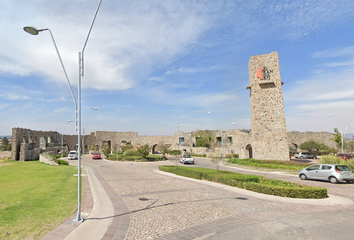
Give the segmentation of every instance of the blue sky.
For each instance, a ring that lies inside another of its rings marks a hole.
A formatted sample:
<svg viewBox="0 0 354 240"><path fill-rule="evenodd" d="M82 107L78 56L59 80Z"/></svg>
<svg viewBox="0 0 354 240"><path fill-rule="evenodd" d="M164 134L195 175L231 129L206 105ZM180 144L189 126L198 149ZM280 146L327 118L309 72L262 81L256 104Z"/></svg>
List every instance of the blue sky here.
<svg viewBox="0 0 354 240"><path fill-rule="evenodd" d="M343 131L354 119L354 2L350 0L277 1L273 0L187 0L103 0L93 29L85 51L85 75L82 79L82 126L85 121L90 108L97 107L97 111L91 110L85 129L86 133L93 131L137 131L141 135L171 135L178 130L177 121L181 131L191 131L201 129L249 129L251 125L249 96L248 61L251 56L277 51L279 56L285 106L287 131L333 131L334 126ZM76 97L78 82L78 53L82 50L98 1L79 0L71 1L17 0L1 4L0 11L0 123L0 135L10 134L13 127L29 128L35 130L55 130L67 134L75 134L74 124L66 121L75 118L73 100L48 30L34 37L22 30L24 26L31 25L39 28L50 28L54 36ZM354 127L349 126L346 133L354 132Z"/></svg>

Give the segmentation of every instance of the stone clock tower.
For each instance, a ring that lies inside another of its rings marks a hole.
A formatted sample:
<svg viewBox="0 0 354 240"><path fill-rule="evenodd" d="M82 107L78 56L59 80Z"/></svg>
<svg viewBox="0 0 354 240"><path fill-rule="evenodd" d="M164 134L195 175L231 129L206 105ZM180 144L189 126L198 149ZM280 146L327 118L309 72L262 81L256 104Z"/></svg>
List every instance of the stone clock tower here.
<svg viewBox="0 0 354 240"><path fill-rule="evenodd" d="M282 89L282 85L280 73L278 54L276 51L268 54L262 55L252 56L249 61L249 84L251 85L246 88L251 90L250 91L252 142L251 146L253 158L263 160L289 160L289 149L288 145L284 107Z"/></svg>

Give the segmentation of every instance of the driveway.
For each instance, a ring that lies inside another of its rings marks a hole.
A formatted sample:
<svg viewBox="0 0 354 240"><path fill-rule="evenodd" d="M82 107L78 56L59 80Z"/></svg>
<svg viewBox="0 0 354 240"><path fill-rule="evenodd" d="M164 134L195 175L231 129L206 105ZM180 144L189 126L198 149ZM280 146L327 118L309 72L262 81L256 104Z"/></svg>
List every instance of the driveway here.
<svg viewBox="0 0 354 240"><path fill-rule="evenodd" d="M332 239L338 236L351 239L354 234L352 226L354 219L354 204L339 205L316 205L317 200L313 200L312 204L304 204L276 201L228 190L217 184L211 185L198 181L161 174L157 171L159 165L178 164L170 161L153 163L127 162L117 162L85 158L85 166L93 172L100 181L114 205L114 214L105 218L112 218L112 224L102 239L124 239L128 240L157 239L258 239ZM316 186L326 187L330 193L354 200L353 184L332 184L324 182L310 181L300 181L298 177L280 173L268 173L247 171L235 168L223 167L223 169L237 171L247 174L255 174L278 179ZM208 159L197 159L197 167L210 164Z"/></svg>

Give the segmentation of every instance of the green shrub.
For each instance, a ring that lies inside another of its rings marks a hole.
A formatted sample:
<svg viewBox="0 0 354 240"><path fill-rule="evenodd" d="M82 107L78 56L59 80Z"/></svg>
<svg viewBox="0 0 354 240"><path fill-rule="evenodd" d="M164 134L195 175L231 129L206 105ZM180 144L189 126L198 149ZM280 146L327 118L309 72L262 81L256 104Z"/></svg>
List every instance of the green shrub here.
<svg viewBox="0 0 354 240"><path fill-rule="evenodd" d="M179 150L171 150L169 154L172 155L181 155L181 151Z"/></svg>
<svg viewBox="0 0 354 240"><path fill-rule="evenodd" d="M159 170L169 172L179 175L196 179L203 179L224 184L231 186L242 188L252 191L272 195L294 198L315 198L313 199L326 198L327 196L327 189L321 188L310 187L293 183L277 180L264 178L264 177L253 175L245 175L238 173L227 171L218 171L213 169L205 168L191 168L179 166L159 166Z"/></svg>
<svg viewBox="0 0 354 240"><path fill-rule="evenodd" d="M65 160L59 159L58 162L59 165L69 165L69 163Z"/></svg>
<svg viewBox="0 0 354 240"><path fill-rule="evenodd" d="M191 156L200 157L206 157L206 154L190 154Z"/></svg>
<svg viewBox="0 0 354 240"><path fill-rule="evenodd" d="M349 160L345 160L336 156L330 155L326 155L321 157L320 162L322 164L336 164L345 165L349 167L351 171L354 171L354 160L350 159Z"/></svg>
<svg viewBox="0 0 354 240"><path fill-rule="evenodd" d="M263 168L276 169L281 169L293 171L298 171L310 165L310 164L298 162L296 161L289 161L269 160L263 160L247 159L243 159L233 158L228 160L229 163L241 165L257 167Z"/></svg>
<svg viewBox="0 0 354 240"><path fill-rule="evenodd" d="M133 149L126 149L128 150L124 151L124 155L127 156L138 156L139 155L137 151Z"/></svg>

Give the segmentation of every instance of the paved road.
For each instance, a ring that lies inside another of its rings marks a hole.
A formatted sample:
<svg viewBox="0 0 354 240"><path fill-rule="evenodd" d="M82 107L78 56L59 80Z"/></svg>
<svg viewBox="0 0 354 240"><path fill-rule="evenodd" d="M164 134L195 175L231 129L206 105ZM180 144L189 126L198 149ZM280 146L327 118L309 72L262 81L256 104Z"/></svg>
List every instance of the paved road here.
<svg viewBox="0 0 354 240"><path fill-rule="evenodd" d="M155 163L123 162L114 162L103 160L93 160L86 158L85 165L98 179L108 194L114 206L114 214L106 217L112 220L110 226L102 239L124 239L128 240L139 239L216 239L221 240L238 239L332 239L338 236L351 239L354 234L352 226L354 222L354 204L344 205L323 205L317 200L312 200L312 204L302 204L268 199L222 188L217 184L207 184L203 181L191 180L158 173L158 166L165 164L180 164L170 161ZM248 174L258 174L283 180L304 183L328 188L329 194L333 194L354 200L353 184L332 184L324 182L310 181L301 181L295 176L281 174L250 172L239 169L222 167L224 169L238 171ZM197 166L212 166L209 159L197 158Z"/></svg>

